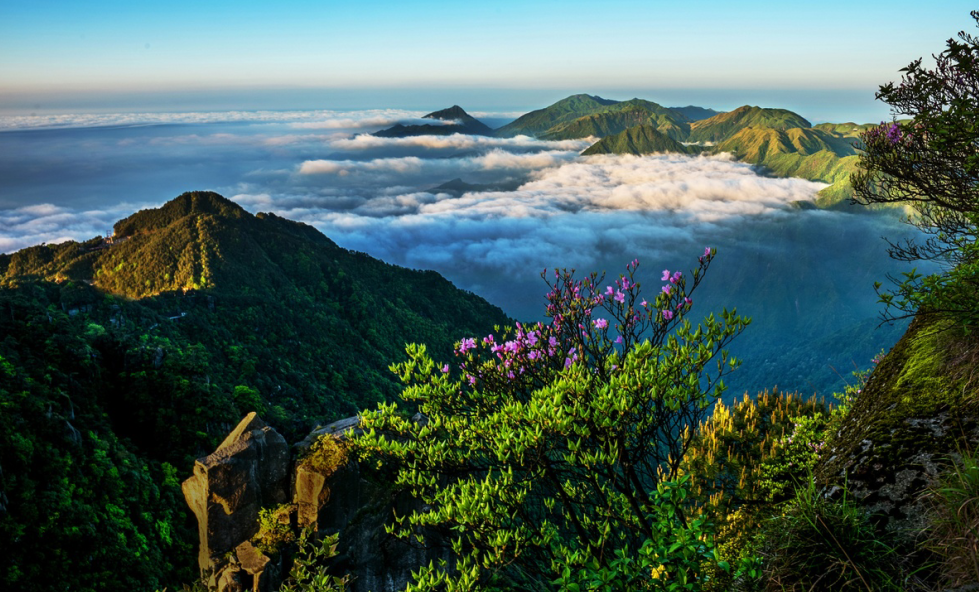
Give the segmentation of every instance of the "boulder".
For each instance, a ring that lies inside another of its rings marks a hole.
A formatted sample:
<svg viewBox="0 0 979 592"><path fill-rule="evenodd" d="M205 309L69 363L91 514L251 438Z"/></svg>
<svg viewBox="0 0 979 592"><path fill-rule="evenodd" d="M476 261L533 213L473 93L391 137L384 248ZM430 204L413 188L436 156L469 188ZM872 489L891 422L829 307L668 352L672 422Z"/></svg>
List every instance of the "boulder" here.
<svg viewBox="0 0 979 592"><path fill-rule="evenodd" d="M194 474L181 485L185 499L198 520L200 544L198 560L201 570L215 569L215 562L255 534L258 528L258 513L261 508L284 503L286 498L289 457L289 448L284 438L266 424L254 412L247 415L212 454L197 460L194 466Z"/></svg>

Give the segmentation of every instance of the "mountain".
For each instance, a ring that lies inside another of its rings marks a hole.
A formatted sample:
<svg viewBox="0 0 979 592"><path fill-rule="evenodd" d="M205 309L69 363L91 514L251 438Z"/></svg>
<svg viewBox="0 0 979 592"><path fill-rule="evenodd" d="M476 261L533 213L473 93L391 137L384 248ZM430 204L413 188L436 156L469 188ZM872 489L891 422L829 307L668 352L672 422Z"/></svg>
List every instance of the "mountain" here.
<svg viewBox="0 0 979 592"><path fill-rule="evenodd" d="M428 190L428 192L433 194L444 193L458 197L465 193L474 193L492 191L512 191L518 188L523 182L519 180L514 180L501 183L487 184L477 184L467 183L460 178L456 178Z"/></svg>
<svg viewBox="0 0 979 592"><path fill-rule="evenodd" d="M217 446L224 434L248 412L256 411L273 420L291 440L315 426L397 398L401 385L388 366L405 358L405 343L424 343L442 359L450 358L454 342L466 336L485 334L510 321L499 308L455 287L437 273L404 269L340 247L313 227L269 214L252 215L231 201L209 191L185 193L159 208L141 211L115 224L113 237L33 247L0 257L0 442L0 589L41 590L71 587L102 590L173 589L193 578L196 528L179 489L178 471Z"/></svg>
<svg viewBox="0 0 979 592"><path fill-rule="evenodd" d="M690 105L683 107L671 107L668 109L681 114L690 121L697 121L710 118L721 113L723 113L709 108L705 108L697 106Z"/></svg>
<svg viewBox="0 0 979 592"><path fill-rule="evenodd" d="M474 135L493 135L493 130L466 112L458 104L449 108L427 114L422 118L453 122L448 124L437 124L407 125L399 124L376 132L372 135L382 137L405 137L423 135L451 135L456 133Z"/></svg>
<svg viewBox="0 0 979 592"><path fill-rule="evenodd" d="M638 155L668 152L685 154L689 152L686 147L668 136L660 132L652 125L641 125L629 128L617 134L606 137L582 152L583 156L598 154L633 154Z"/></svg>
<svg viewBox="0 0 979 592"><path fill-rule="evenodd" d="M808 128L812 125L799 115L787 110L755 107L746 105L727 113L723 113L691 124L691 131L688 138L688 142L718 142L728 139L742 129L750 127L766 127L781 130L793 128Z"/></svg>
<svg viewBox="0 0 979 592"><path fill-rule="evenodd" d="M548 140L558 140L584 138L592 136L604 137L616 134L634 126L648 125L676 140L682 141L689 135L690 125L685 117L651 101L636 98L605 107L595 112L573 120L555 125L539 134L540 138Z"/></svg>
<svg viewBox="0 0 979 592"><path fill-rule="evenodd" d="M823 123L812 126L816 129L827 132L838 134L844 137L851 138L857 138L860 134L869 129L877 126L877 124L857 124L850 121L845 123Z"/></svg>
<svg viewBox="0 0 979 592"><path fill-rule="evenodd" d="M817 205L824 207L835 205L850 197L852 191L849 185L849 175L856 170L858 156L852 140L837 134L813 128L794 128L783 130L766 127L751 127L742 129L731 137L715 145L713 149L718 152L730 152L739 160L761 166L768 172L777 176L801 178L831 184L817 197Z"/></svg>
<svg viewBox="0 0 979 592"><path fill-rule="evenodd" d="M518 135L535 135L544 132L558 124L567 122L600 110L605 107L616 104L617 101L604 99L600 97L584 94L577 94L561 100L543 109L535 110L496 130L496 135L503 137L510 137Z"/></svg>

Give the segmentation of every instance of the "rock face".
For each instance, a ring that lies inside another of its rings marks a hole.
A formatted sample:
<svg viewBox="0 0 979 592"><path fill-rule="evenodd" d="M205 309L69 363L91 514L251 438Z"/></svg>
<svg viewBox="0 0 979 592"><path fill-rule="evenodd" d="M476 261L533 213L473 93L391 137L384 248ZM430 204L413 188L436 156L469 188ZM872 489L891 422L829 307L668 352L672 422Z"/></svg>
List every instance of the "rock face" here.
<svg viewBox="0 0 979 592"><path fill-rule="evenodd" d="M202 572L210 572L213 586L232 591L233 575L223 568L226 561L223 557L255 534L258 528L258 513L261 508L286 502L287 480L290 455L285 439L261 420L255 413L249 413L212 454L195 461L194 475L181 484L185 499L198 520L200 542L199 565Z"/></svg>
<svg viewBox="0 0 979 592"><path fill-rule="evenodd" d="M351 574L354 579L347 589L356 592L393 592L406 589L412 571L431 561L449 557L446 550L412 546L386 533L385 528L395 513L401 515L416 509L418 504L405 495L396 495L388 480L349 461L342 441L360 422L356 416L314 430L290 452L283 438L253 413L246 417L214 453L195 462L194 476L183 483L184 496L199 521L200 544L199 563L209 589L224 592L254 591L269 592L276 589L288 572L292 550L287 548L270 558L250 541L259 529L259 509L276 506L295 529L311 527L323 534L339 534L338 556L330 570L338 575Z"/></svg>
<svg viewBox="0 0 979 592"><path fill-rule="evenodd" d="M817 477L826 485L836 485L835 491L841 492L844 484L850 495L880 519L889 531L913 537L927 521L926 506L922 493L962 450L972 450L979 441L979 384L973 384L972 369L979 353L979 343L953 329L916 320L875 370L840 429L829 444L831 449L817 469Z"/></svg>

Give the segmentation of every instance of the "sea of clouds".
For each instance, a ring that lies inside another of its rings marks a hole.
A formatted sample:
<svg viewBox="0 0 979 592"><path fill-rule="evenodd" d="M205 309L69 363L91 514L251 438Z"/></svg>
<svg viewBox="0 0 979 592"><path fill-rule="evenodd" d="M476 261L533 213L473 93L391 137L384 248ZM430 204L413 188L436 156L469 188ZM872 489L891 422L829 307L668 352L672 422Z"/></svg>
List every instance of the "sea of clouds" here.
<svg viewBox="0 0 979 592"><path fill-rule="evenodd" d="M713 309L736 306L764 321L766 301L778 297L780 310L803 317L835 302L834 316L858 320L877 314L873 282L895 270L879 237L905 233L893 216L818 211L796 207L813 199L824 185L798 179L770 178L726 155L580 156L595 139L549 142L523 136L502 138L461 135L382 138L367 133L395 123L415 124L423 113L388 110L352 112L259 112L61 116L0 119L0 196L0 251L9 252L34 244L86 239L109 232L112 223L141 208L156 207L186 190L215 190L252 212L267 211L315 226L338 244L399 265L438 271L462 288L476 292L518 318L540 318L545 287L538 276L543 268L569 267L618 273L637 256L647 273L691 267L706 245L719 248L713 288L705 298ZM467 185L439 186L458 179Z"/></svg>

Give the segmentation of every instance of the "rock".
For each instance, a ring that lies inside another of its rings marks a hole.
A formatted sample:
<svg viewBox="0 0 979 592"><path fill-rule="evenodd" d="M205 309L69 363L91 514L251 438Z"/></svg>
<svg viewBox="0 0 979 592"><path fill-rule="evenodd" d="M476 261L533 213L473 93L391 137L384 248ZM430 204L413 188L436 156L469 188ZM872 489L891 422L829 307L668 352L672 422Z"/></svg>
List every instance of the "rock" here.
<svg viewBox="0 0 979 592"><path fill-rule="evenodd" d="M828 443L826 457L816 469L816 475L825 486L845 486L848 496L858 501L890 532L912 540L929 519L922 494L948 466L958 450L971 450L979 439L979 391L972 383L972 360L979 350L974 338L916 319L902 338L876 368L835 435Z"/></svg>
<svg viewBox="0 0 979 592"><path fill-rule="evenodd" d="M247 415L212 454L197 460L194 467L194 475L183 483L182 488L186 500L198 521L200 542L199 565L202 570L213 569L221 557L255 534L258 527L258 512L262 507L285 503L286 499L286 477L288 473L289 449L284 438L265 424L254 412Z"/></svg>

